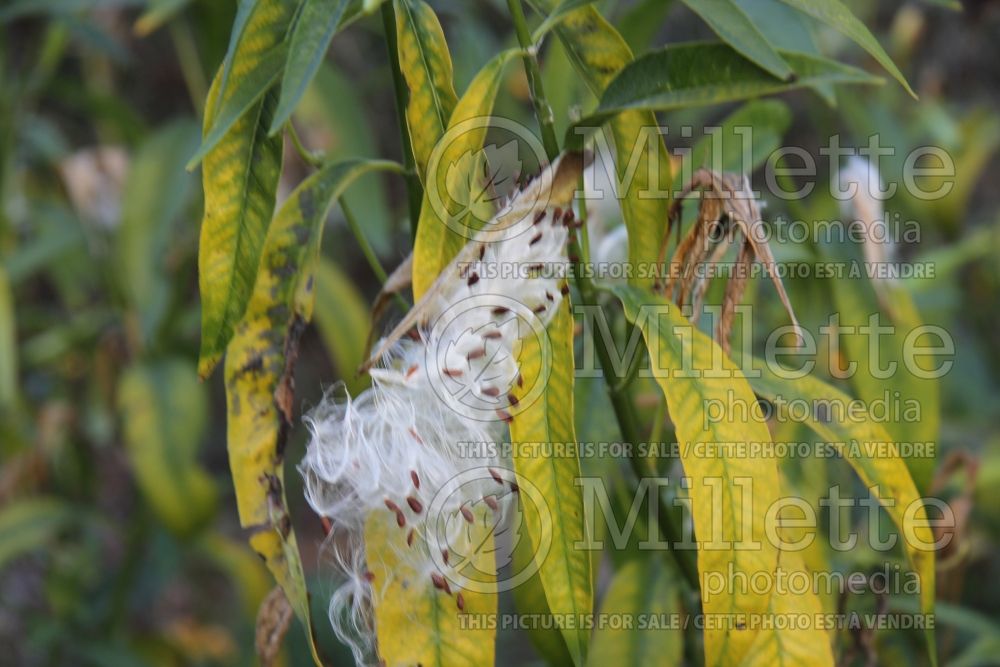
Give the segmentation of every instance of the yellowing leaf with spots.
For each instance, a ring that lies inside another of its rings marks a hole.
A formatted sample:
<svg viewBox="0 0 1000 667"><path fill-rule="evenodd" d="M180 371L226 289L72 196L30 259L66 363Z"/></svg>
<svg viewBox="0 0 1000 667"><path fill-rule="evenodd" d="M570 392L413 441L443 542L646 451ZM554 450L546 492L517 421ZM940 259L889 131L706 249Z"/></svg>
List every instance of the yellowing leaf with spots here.
<svg viewBox="0 0 1000 667"><path fill-rule="evenodd" d="M475 77L451 114L445 141L429 156L424 196L414 245L413 290L415 298L419 299L435 280L440 272L493 213L490 189L477 172L483 167L482 148L491 121L489 117L505 65L519 52L510 49L499 54L486 64Z"/></svg>
<svg viewBox="0 0 1000 667"><path fill-rule="evenodd" d="M273 221L264 243L259 272L244 318L236 328L226 354L225 376L228 414L228 448L241 526L252 530L251 546L263 557L303 623L310 627L308 601L300 558L285 501L283 478L283 454L292 421L293 388L292 376L299 336L312 315L314 272L318 261L322 227L332 202L337 199L354 179L373 170L401 170L395 162L351 160L329 165L307 178L290 196Z"/></svg>
<svg viewBox="0 0 1000 667"><path fill-rule="evenodd" d="M530 335L525 338L519 360L524 386L531 387L537 382L544 382L544 392L532 403L522 402L514 412L510 427L511 441L515 445L514 466L519 480L525 480L536 488L548 504L537 509L524 502L525 522L533 545L550 545L544 554L540 548L534 554L535 564L550 612L558 618L584 618L592 612L593 600L591 565L591 552L578 545L589 543L581 488L576 482L581 476L580 463L571 447L566 455L555 455L555 449L533 445L545 443L575 443L573 400L573 320L569 299L565 298L547 330L547 342ZM567 624L560 629L574 664L583 665L586 655L589 632L579 624ZM552 359L547 378L543 374L546 356ZM548 517L541 518L538 511L547 511ZM543 344L549 347L548 353L542 349Z"/></svg>
<svg viewBox="0 0 1000 667"><path fill-rule="evenodd" d="M242 317L256 278L261 249L273 213L282 160L282 137L267 138L267 131L276 103L275 92L269 92L235 123L214 148L206 155L202 165L205 200L199 247L199 281L202 306L202 330L199 375L207 377L221 357L236 325ZM222 75L221 69L212 84L205 112L205 132L210 127L216 115L218 103L218 90Z"/></svg>
<svg viewBox="0 0 1000 667"><path fill-rule="evenodd" d="M640 288L622 286L613 290L622 302L626 317L642 330L649 352L651 369L666 398L669 415L675 426L685 476L689 481L689 494L695 533L698 543L698 569L704 593L706 582L719 578L771 576L777 563L777 548L767 537L763 517L779 496L779 477L776 459L723 456L710 448L713 444L767 442L772 439L759 409L735 410L720 419L707 413L710 405L734 405L757 406L756 399L745 378L714 341L689 322L675 304ZM749 626L742 628L705 627L706 665L738 665L764 630ZM744 614L761 617L769 611L770 595L734 587L717 595L704 595L703 610L706 615Z"/></svg>
<svg viewBox="0 0 1000 667"><path fill-rule="evenodd" d="M424 181L426 165L435 145L444 133L457 102L453 81L453 66L443 31L433 10L424 0L394 0L400 67L409 89L406 116L418 176Z"/></svg>
<svg viewBox="0 0 1000 667"><path fill-rule="evenodd" d="M655 115L648 111L626 111L618 115L608 123L610 137L599 132L595 149L614 156L615 169L614 180L628 187L618 187L617 194L628 234L628 257L633 266L654 264L658 259L658 250L666 230L671 184L671 166L662 138L655 130L658 124ZM616 74L633 60L632 52L620 34L594 7L587 6L568 13L554 29L576 70L593 94L599 97ZM555 0L532 0L543 12L551 12L559 3ZM630 280L633 284L648 285L653 281L635 272ZM605 192L606 197L616 196Z"/></svg>
<svg viewBox="0 0 1000 667"><path fill-rule="evenodd" d="M228 52L218 82L211 123L207 124L201 146L188 163L188 169L193 168L228 134L231 129L278 81L284 68L287 53L286 34L296 11L296 4L282 0L254 0L241 4L235 20Z"/></svg>

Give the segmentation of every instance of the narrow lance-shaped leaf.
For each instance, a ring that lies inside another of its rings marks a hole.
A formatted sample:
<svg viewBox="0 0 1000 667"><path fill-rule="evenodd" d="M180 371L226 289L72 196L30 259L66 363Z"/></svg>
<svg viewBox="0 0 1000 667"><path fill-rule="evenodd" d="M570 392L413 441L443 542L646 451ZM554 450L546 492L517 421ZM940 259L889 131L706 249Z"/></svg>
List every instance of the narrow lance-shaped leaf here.
<svg viewBox="0 0 1000 667"><path fill-rule="evenodd" d="M776 624L774 631L759 633L740 666L745 667L833 667L835 663L828 635L823 630L821 624L812 620L822 618L823 610L818 595L810 586L801 593L793 594L771 594L767 613L773 617L787 618L792 615L799 615L812 621L797 626L793 624ZM787 580L809 580L809 576L800 553L795 551L779 551L778 565Z"/></svg>
<svg viewBox="0 0 1000 667"><path fill-rule="evenodd" d="M907 559L921 580L921 609L924 614L933 614L935 585L934 552L928 547L935 539L926 522L926 511L905 461L900 455L897 445L883 425L866 415L861 419L855 417L854 402L849 396L812 376L785 378L769 364L757 360L753 366L761 375L750 379L754 391L768 400L782 399L783 403L797 403L824 408L822 416L813 412L805 416L805 424L830 443L855 471L867 487L879 489L878 499L901 533L901 539ZM936 655L933 630L928 630L926 634L931 657ZM908 511L913 513L908 524L905 517ZM848 418L848 405L852 416Z"/></svg>
<svg viewBox="0 0 1000 667"><path fill-rule="evenodd" d="M741 573L750 580L759 575L772 576L778 561L777 547L767 537L764 522L765 512L778 500L780 484L776 460L724 456L695 446L699 444L769 442L771 438L760 409L735 410L721 417L708 415L709 405L758 405L746 380L715 342L691 324L676 305L640 288L621 286L613 290L622 302L626 317L642 330L649 351L651 368L666 398L669 415L675 426L691 503L691 510L698 547L698 568L701 581ZM742 629L705 628L705 655L707 665L738 665L759 635L771 631L749 626ZM716 595L704 595L703 610L706 615L728 614L766 615L771 596L736 587Z"/></svg>
<svg viewBox="0 0 1000 667"><path fill-rule="evenodd" d="M717 104L766 95L823 83L877 84L882 80L859 69L815 56L785 51L778 51L795 72L795 78L787 82L773 76L744 58L727 45L715 43L687 43L668 46L642 56L619 73L606 89L595 112L575 125L581 128L595 127L617 114L630 109L648 109L660 111ZM575 136L574 127L570 131Z"/></svg>
<svg viewBox="0 0 1000 667"><path fill-rule="evenodd" d="M685 5L701 17L719 37L748 59L778 78L786 80L794 73L790 67L771 45L747 14L732 0L684 0Z"/></svg>
<svg viewBox="0 0 1000 667"><path fill-rule="evenodd" d="M434 147L444 133L457 102L453 81L453 67L447 43L439 22L432 8L422 0L395 0L397 45L401 70L409 90L406 117L418 176L424 182L426 166Z"/></svg>
<svg viewBox="0 0 1000 667"><path fill-rule="evenodd" d="M291 116L321 64L331 41L341 24L348 4L348 0L304 0L301 5L288 44L288 53L284 68L278 104L268 130L269 135L277 133Z"/></svg>
<svg viewBox="0 0 1000 667"><path fill-rule="evenodd" d="M489 125L490 114L505 65L519 53L515 49L500 53L487 63L475 77L455 107L448 124L448 131L454 130L454 138L432 153L427 166L426 185L414 247L413 286L414 297L419 299L435 280L441 271L474 234L484 221L492 217L493 207L489 188L479 179L484 162L482 148Z"/></svg>
<svg viewBox="0 0 1000 667"><path fill-rule="evenodd" d="M318 261L322 227L332 202L360 175L375 170L402 170L395 162L352 160L328 165L308 178L292 193L275 218L267 234L255 286L243 320L239 323L227 350L225 372L228 411L227 432L228 448L241 526L252 529L251 545L263 558L311 635L311 624L303 570L285 499L283 480L283 454L292 421L292 376L299 336L312 315L315 266Z"/></svg>
<svg viewBox="0 0 1000 667"><path fill-rule="evenodd" d="M601 606L601 616L609 618L650 619L650 627L639 627L637 623L630 626L614 627L609 624L595 629L591 651L587 664L596 667L611 665L678 665L683 663L683 631L678 627L657 627L651 622L662 619L664 623L673 623L683 611L680 586L669 566L660 558L647 558L631 560L619 570L611 581Z"/></svg>
<svg viewBox="0 0 1000 667"><path fill-rule="evenodd" d="M897 67L862 21L853 15L848 7L839 0L781 0L800 11L814 17L839 31L862 47L897 80L910 95L916 98L915 93Z"/></svg>
<svg viewBox="0 0 1000 667"><path fill-rule="evenodd" d="M238 13L230 49L223 67L222 77L219 83L212 123L206 129L200 146L186 165L191 170L222 140L237 121L248 112L278 80L285 65L287 50L285 38L295 12L295 4L282 0L249 0L247 10L242 5Z"/></svg>
<svg viewBox="0 0 1000 667"><path fill-rule="evenodd" d="M636 111L621 114L610 121L611 139L597 145L597 150L613 150L617 191L623 218L628 232L628 259L633 266L651 266L657 261L659 244L665 232L671 187L670 162L662 138L656 130L658 124L654 114L646 111ZM615 76L633 60L632 52L620 34L601 15L594 7L586 6L571 12L559 22L556 32L576 70L594 94L600 96ZM635 271L629 281L638 285L652 284L652 272ZM556 3L550 0L532 0L532 4L546 12L554 11ZM567 137L567 145L576 144L581 138L570 128L571 137ZM654 150L651 158L650 141Z"/></svg>
<svg viewBox="0 0 1000 667"><path fill-rule="evenodd" d="M205 157L202 176L205 201L199 248L199 281L202 306L202 330L199 375L203 378L208 376L222 355L247 305L256 277L262 245L273 213L282 160L282 137L267 138L267 128L273 115L276 98L273 90L236 122L217 145ZM217 111L219 86L222 74L221 69L211 86L205 113L205 131L210 127Z"/></svg>
<svg viewBox="0 0 1000 667"><path fill-rule="evenodd" d="M124 433L128 458L140 488L156 513L171 530L182 535L190 534L203 525L214 513L216 493L214 482L198 463L197 454L206 421L206 395L193 366L181 359L132 366L123 374L118 390L119 404L124 423Z"/></svg>
<svg viewBox="0 0 1000 667"><path fill-rule="evenodd" d="M37 497L17 499L6 504L0 511L0 568L4 567L10 560L22 554L43 547L56 536L60 529L75 522L78 518L74 506L56 498Z"/></svg>
<svg viewBox="0 0 1000 667"><path fill-rule="evenodd" d="M559 457L546 450L522 456L518 443L571 443L576 441L573 407L573 319L568 297L548 327L551 365L542 397L514 411L510 431L515 454L513 460L516 474L536 487L548 502L549 520L541 521L532 507L525 504L526 525L533 544L552 544L547 553L536 552L538 572L550 612L558 618L579 618L591 613L593 605L591 552L579 546L589 543L581 487L576 484L581 474L579 460L573 452ZM543 371L543 342L530 335L525 341L520 357L520 370L525 386L532 387ZM578 624L560 628L575 665L582 665L585 659L589 632ZM542 530L548 530L550 535L541 535Z"/></svg>

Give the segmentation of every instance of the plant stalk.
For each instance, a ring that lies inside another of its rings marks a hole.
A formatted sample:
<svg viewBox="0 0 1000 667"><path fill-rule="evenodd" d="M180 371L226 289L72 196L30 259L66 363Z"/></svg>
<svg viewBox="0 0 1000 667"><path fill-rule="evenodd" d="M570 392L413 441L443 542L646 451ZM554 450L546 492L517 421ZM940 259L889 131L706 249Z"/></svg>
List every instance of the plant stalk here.
<svg viewBox="0 0 1000 667"><path fill-rule="evenodd" d="M404 165L406 169L405 178L409 211L411 239L415 238L423 197L423 189L417 173L406 116L406 111L409 92L399 64L395 14L392 1L381 2L380 8L386 42L387 52L393 79L395 103Z"/></svg>

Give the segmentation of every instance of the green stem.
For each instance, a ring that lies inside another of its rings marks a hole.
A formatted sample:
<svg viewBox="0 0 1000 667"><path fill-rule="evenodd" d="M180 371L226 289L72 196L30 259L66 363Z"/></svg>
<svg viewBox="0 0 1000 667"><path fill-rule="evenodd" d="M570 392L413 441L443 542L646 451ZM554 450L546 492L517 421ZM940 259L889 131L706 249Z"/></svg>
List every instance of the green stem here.
<svg viewBox="0 0 1000 667"><path fill-rule="evenodd" d="M407 172L405 176L407 191L411 232L411 238L415 238L422 202L423 192L416 168L406 116L406 109L409 92L399 64L395 14L392 2L387 0L381 4L381 12L388 56L393 79L396 110L403 155L403 163Z"/></svg>
<svg viewBox="0 0 1000 667"><path fill-rule="evenodd" d="M323 156L308 149L304 144L298 134L291 119L285 125L287 131L292 141L293 147L306 164L318 169L322 167L324 160Z"/></svg>
<svg viewBox="0 0 1000 667"><path fill-rule="evenodd" d="M551 163L560 152L553 124L553 114L545 96L534 47L527 26L520 0L508 0L508 4L517 37L524 54L523 60L534 110L539 124L544 148ZM613 375L613 366L607 346L599 342L595 345L609 395L623 439L634 446L641 442L628 382L619 382ZM578 240L576 231L571 229L569 235L569 258L575 265L575 281L583 304L590 306L598 305L595 286L582 268L586 257ZM682 535L677 522L678 514L657 496L659 529L667 541L675 544L681 542ZM679 568L694 590L699 590L697 571L692 551L672 551ZM650 473L641 458L634 456L630 460L636 476L641 479Z"/></svg>
<svg viewBox="0 0 1000 667"><path fill-rule="evenodd" d="M554 161L560 151L553 124L553 113L544 93L540 71L535 53L535 48L529 32L521 4L521 0L508 0L508 4L518 41L523 52L523 60L533 106L540 128L542 142L550 162Z"/></svg>

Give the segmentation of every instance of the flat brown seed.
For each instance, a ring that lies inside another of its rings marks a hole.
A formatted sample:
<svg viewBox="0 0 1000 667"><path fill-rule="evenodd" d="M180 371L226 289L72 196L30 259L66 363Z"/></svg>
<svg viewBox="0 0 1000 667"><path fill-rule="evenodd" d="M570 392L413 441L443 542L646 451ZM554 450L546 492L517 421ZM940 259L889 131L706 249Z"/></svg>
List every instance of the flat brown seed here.
<svg viewBox="0 0 1000 667"><path fill-rule="evenodd" d="M469 523L474 523L474 516L470 509L464 505L459 509L464 519Z"/></svg>
<svg viewBox="0 0 1000 667"><path fill-rule="evenodd" d="M415 470L411 470L410 473L411 480L415 488L418 489L420 488L420 480L418 475Z"/></svg>
<svg viewBox="0 0 1000 667"><path fill-rule="evenodd" d="M418 514L422 512L423 507L419 500L412 496L408 496L406 499L409 506L413 512Z"/></svg>

